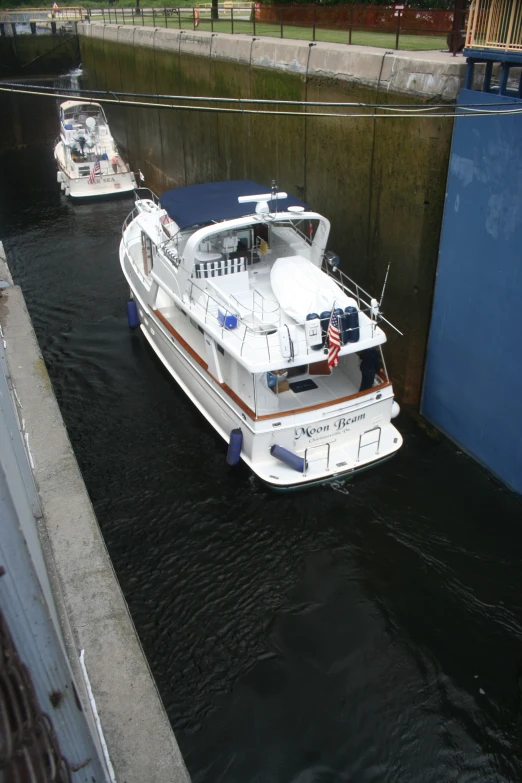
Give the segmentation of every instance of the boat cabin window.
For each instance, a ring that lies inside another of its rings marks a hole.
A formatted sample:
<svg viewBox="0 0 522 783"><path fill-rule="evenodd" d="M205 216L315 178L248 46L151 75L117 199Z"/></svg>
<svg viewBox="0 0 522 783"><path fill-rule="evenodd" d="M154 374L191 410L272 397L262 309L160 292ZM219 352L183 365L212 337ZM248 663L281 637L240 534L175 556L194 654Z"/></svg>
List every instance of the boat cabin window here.
<svg viewBox="0 0 522 783"><path fill-rule="evenodd" d="M152 270L154 261L153 258L153 244L150 238L146 233L142 231L141 233L142 247L142 255L144 271L146 275L149 275Z"/></svg>
<svg viewBox="0 0 522 783"><path fill-rule="evenodd" d="M196 261L216 261L225 258L238 258L244 256L250 256L254 242L254 233L252 228L247 228L236 230L230 230L213 234L200 242L196 250Z"/></svg>

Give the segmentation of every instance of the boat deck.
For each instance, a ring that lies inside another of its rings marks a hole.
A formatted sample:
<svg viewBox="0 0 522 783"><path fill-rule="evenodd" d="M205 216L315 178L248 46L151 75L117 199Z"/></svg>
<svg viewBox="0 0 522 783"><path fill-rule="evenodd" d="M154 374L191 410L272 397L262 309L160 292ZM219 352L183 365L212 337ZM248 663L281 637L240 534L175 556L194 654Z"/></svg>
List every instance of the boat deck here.
<svg viewBox="0 0 522 783"><path fill-rule="evenodd" d="M283 412L303 409L335 401L358 393L359 389L347 375L340 368L338 368L328 376L320 376L305 374L289 379L288 384L303 385L305 381L311 381L317 386L309 390L295 391L291 388L278 393L279 410Z"/></svg>

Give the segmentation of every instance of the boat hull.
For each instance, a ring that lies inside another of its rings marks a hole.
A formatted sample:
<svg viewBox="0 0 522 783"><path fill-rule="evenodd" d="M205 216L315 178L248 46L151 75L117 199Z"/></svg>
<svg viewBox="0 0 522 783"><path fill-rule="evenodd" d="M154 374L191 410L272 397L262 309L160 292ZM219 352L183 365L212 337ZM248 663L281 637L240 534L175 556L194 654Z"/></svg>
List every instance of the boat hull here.
<svg viewBox="0 0 522 783"><path fill-rule="evenodd" d="M287 415L252 417L244 407L209 372L206 364L183 339L176 339L174 330L170 330L154 310L150 292L121 244L120 259L123 271L137 305L140 327L145 337L168 371L204 416L228 444L232 429L241 429L243 436L241 457L256 475L273 489L283 490L294 489L346 478L390 458L402 446L402 437L390 420L393 395L389 385L382 393L378 391L316 411ZM307 459L307 470L303 474L274 458L269 451L272 445L280 445Z"/></svg>
<svg viewBox="0 0 522 783"><path fill-rule="evenodd" d="M137 185L134 173L130 172L109 173L96 176L93 182L89 182L89 177L73 177L64 165L59 143L55 149L54 154L58 169L57 179L66 195L75 200L93 200L129 194L134 191Z"/></svg>

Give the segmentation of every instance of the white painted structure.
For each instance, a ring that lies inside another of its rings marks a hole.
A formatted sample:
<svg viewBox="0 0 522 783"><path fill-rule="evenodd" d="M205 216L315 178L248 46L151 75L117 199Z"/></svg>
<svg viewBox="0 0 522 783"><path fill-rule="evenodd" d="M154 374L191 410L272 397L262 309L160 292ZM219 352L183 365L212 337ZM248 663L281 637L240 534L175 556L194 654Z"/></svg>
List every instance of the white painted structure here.
<svg viewBox="0 0 522 783"><path fill-rule="evenodd" d="M358 352L372 347L380 350L386 339L377 302L327 261L326 247L330 228L329 220L284 194L264 194L258 184L244 181L192 186L166 192L161 199L140 197L124 224L119 259L136 303L142 333L174 378L227 443L233 430L239 428L242 434L241 458L264 481L276 488L290 488L348 475L391 457L401 447L402 437L390 421L398 412L384 364L371 389L362 392ZM338 366L329 370L324 342L325 323L308 315L352 305L356 308L359 327L340 349ZM302 459L300 471L275 458L270 451L277 444Z"/></svg>
<svg viewBox="0 0 522 783"><path fill-rule="evenodd" d="M71 100L60 104L60 138L55 147L54 154L58 168L57 179L66 195L76 199L104 197L130 192L137 186L134 174L122 158L111 135L103 109L99 104Z"/></svg>

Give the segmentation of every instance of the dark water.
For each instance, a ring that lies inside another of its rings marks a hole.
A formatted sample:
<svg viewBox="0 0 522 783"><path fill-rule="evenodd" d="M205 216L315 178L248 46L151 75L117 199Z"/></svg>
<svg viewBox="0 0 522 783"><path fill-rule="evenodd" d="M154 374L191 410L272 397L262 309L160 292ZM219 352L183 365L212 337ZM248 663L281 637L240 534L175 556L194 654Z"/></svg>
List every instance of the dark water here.
<svg viewBox="0 0 522 783"><path fill-rule="evenodd" d="M164 371L140 335L128 332L125 313L126 289L116 256L122 222L131 207L131 201L75 206L59 194L50 146L5 155L0 161L0 230L16 282L22 286L61 409L123 590L194 783L450 783L514 783L522 780L522 571L522 503L444 439L426 431L402 414L398 422L406 442L396 459L350 483L279 495L264 488L244 466L231 470L225 464L225 445Z"/></svg>

